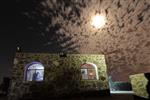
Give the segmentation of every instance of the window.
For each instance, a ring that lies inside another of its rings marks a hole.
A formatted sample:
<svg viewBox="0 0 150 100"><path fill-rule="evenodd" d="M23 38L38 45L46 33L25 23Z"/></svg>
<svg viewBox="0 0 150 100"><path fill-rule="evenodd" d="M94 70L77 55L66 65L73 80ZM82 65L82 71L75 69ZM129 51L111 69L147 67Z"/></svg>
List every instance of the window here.
<svg viewBox="0 0 150 100"><path fill-rule="evenodd" d="M81 65L81 71L82 79L89 80L98 80L99 79L97 70L97 66L96 65L92 63L87 62Z"/></svg>
<svg viewBox="0 0 150 100"><path fill-rule="evenodd" d="M38 62L33 62L28 64L27 64L25 68L25 81L43 81L44 73L44 68L42 64Z"/></svg>

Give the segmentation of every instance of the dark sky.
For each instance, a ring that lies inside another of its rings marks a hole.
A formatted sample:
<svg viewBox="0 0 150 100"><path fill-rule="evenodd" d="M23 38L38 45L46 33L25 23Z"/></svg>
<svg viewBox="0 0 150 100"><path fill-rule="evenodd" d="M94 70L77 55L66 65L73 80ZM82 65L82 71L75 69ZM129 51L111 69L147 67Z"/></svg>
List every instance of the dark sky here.
<svg viewBox="0 0 150 100"><path fill-rule="evenodd" d="M0 9L2 10L0 15L1 19L0 24L0 42L1 46L0 53L0 82L2 78L3 77L12 75L10 70L11 70L13 63L13 59L16 51L16 47L19 46L23 52L58 52L62 49L61 46L58 45L58 43L55 43L57 36L58 35L54 36L56 35L51 36L51 34L48 36L42 37L40 33L40 31L42 31L41 27L37 26L37 21L40 20L47 23L47 21L43 21L43 19L38 18L38 16L37 15L35 20L29 20L25 15L24 17L23 12L28 12L32 11L36 7L38 3L34 3L32 2L37 0L4 0L0 2L2 8ZM49 46L45 46L43 45L49 41L49 37L55 37L50 40L51 42L55 41ZM57 28L53 28L50 30L53 34L56 29ZM34 27L34 30L31 30L29 26ZM49 48L49 47L53 47L54 48ZM44 26L43 26L44 28L46 27Z"/></svg>
<svg viewBox="0 0 150 100"><path fill-rule="evenodd" d="M35 40L36 36L28 31L27 30L26 25L27 27L26 21L27 21L24 17L20 15L20 11L24 8L20 8L19 10L19 7L15 1L16 0L3 0L1 3L1 11L2 9L0 16L1 21L0 22L0 43L1 47L0 52L0 80L3 77L11 75L10 70L12 66L13 61L13 57L14 57L16 51L16 47L19 46L23 49L24 48L28 48L29 51L31 49L27 47L32 47ZM34 38L34 42L33 40Z"/></svg>
<svg viewBox="0 0 150 100"><path fill-rule="evenodd" d="M5 76L9 76L10 74L10 67L12 63L12 59L14 51L15 45L15 37L14 39L15 29L16 27L14 21L15 23L15 15L14 10L15 8L13 7L14 5L13 6L14 2L12 5L12 2L8 3L9 2L4 0L2 2L1 0L1 5L2 9L1 7L2 12L1 10L0 21L1 19L0 24L0 46L1 44L0 53L0 79Z"/></svg>

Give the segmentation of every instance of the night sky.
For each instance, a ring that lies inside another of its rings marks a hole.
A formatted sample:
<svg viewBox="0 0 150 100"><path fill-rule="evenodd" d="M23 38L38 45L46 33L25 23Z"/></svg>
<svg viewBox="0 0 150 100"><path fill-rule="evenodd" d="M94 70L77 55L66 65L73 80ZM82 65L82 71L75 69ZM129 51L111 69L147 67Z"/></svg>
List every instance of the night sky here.
<svg viewBox="0 0 150 100"><path fill-rule="evenodd" d="M0 80L1 82L1 78L5 76L9 76L10 74L10 67L12 64L12 58L14 54L15 46L15 42L17 38L16 35L18 34L14 31L16 30L15 17L15 6L14 4L16 3L12 2L9 3L4 0L1 3L1 8L2 6L1 11L2 9L1 13L0 18L1 16L0 31L0 43L1 47L0 52Z"/></svg>
<svg viewBox="0 0 150 100"><path fill-rule="evenodd" d="M2 6L1 21L0 26L1 24L0 31L0 42L1 46L0 53L0 79L2 79L2 77L7 77L11 75L11 68L13 64L13 58L15 54L17 45L26 51L31 51L29 50L34 49L34 45L35 45L37 38L36 40L36 35L35 35L29 31L28 31L27 27L27 23L28 21L25 17L21 15L21 12L24 8L25 7L19 8L20 7L16 1L11 0L7 1L4 0L1 2Z"/></svg>

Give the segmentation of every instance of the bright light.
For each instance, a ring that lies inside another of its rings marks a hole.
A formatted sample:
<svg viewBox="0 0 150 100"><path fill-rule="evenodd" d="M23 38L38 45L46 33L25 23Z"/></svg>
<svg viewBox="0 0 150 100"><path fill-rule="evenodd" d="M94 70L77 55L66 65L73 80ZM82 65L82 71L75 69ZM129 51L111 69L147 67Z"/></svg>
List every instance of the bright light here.
<svg viewBox="0 0 150 100"><path fill-rule="evenodd" d="M99 28L105 25L105 17L99 14L96 14L96 15L92 17L92 20L91 25L95 27L95 28Z"/></svg>

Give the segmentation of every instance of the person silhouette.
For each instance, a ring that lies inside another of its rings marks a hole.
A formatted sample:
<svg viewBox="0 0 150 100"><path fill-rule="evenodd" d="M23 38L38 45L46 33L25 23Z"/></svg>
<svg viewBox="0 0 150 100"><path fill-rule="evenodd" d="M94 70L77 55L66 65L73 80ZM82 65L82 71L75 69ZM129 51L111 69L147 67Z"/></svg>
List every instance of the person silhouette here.
<svg viewBox="0 0 150 100"><path fill-rule="evenodd" d="M37 77L38 73L34 72L33 75L32 80L35 81L37 80Z"/></svg>
<svg viewBox="0 0 150 100"><path fill-rule="evenodd" d="M39 76L41 76L39 71L38 73L37 71L36 76L36 81L41 81L41 77Z"/></svg>
<svg viewBox="0 0 150 100"><path fill-rule="evenodd" d="M149 94L149 100L150 98L150 73L146 73L144 74L148 81L147 85L146 86L147 93Z"/></svg>

